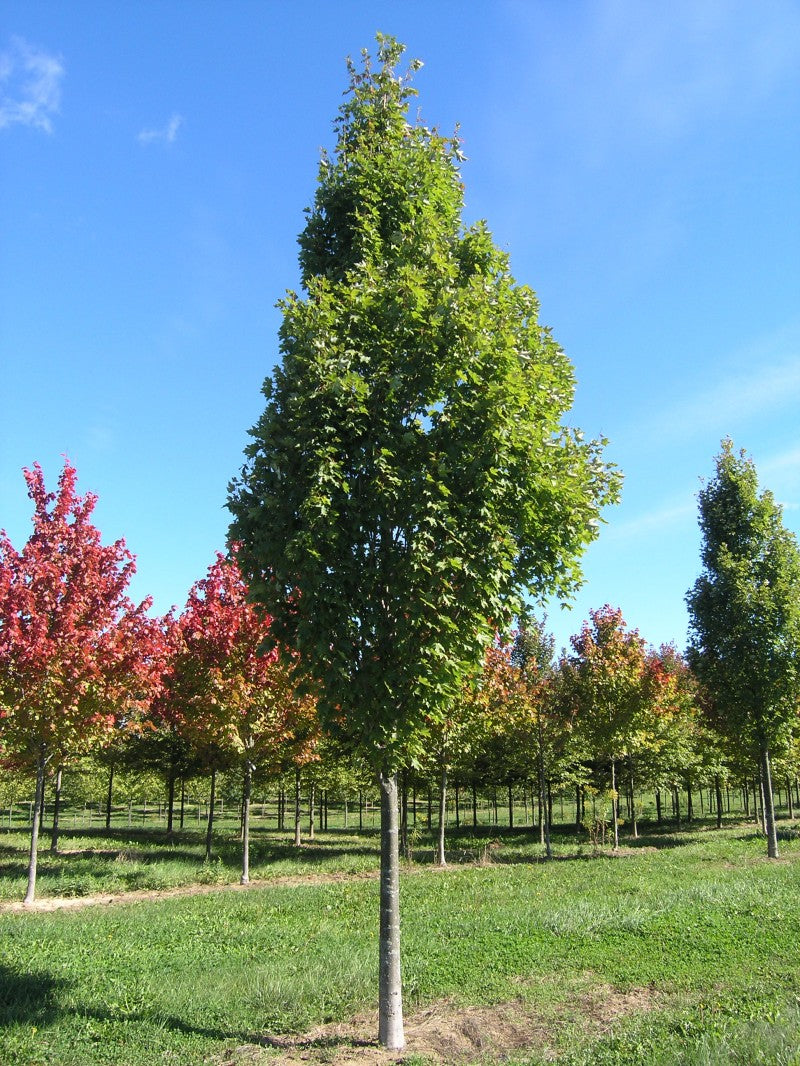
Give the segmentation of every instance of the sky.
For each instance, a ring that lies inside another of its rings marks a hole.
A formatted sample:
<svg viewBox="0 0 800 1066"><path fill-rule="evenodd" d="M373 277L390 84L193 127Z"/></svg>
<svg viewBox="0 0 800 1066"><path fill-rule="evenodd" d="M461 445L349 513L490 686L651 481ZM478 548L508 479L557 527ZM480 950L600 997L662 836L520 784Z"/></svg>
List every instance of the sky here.
<svg viewBox="0 0 800 1066"><path fill-rule="evenodd" d="M0 523L18 548L28 539L32 509L21 471L38 461L53 488L66 455L78 470L78 491L98 494L95 520L106 542L123 537L138 561L131 596L153 596L155 612L179 606L225 544L227 484L241 467L248 431L264 408L260 387L278 359L279 298L298 285L297 239L314 192L320 148L333 146L332 124L347 83L345 59L373 46L376 30L399 38L425 65L415 79L422 121L463 138L466 223L485 218L497 244L509 252L514 276L537 291L542 315L575 367L577 395L567 421L592 437L608 437L606 454L625 474L622 504L607 510L601 533L584 558L585 583L568 611L551 604L546 622L560 648L595 608L611 603L649 644L687 643L685 595L700 572L697 494L726 435L754 459L761 483L783 504L785 525L800 528L800 1L678 0L573 0L337 0L147 0L3 1L0 17Z"/></svg>

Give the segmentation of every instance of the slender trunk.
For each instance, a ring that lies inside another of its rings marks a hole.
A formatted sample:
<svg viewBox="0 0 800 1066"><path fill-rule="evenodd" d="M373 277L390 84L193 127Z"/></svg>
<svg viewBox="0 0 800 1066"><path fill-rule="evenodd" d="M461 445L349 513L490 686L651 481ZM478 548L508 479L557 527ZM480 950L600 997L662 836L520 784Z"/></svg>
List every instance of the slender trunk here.
<svg viewBox="0 0 800 1066"><path fill-rule="evenodd" d="M242 806L242 869L240 883L244 885L249 883L249 836L253 764L246 758L244 770Z"/></svg>
<svg viewBox="0 0 800 1066"><path fill-rule="evenodd" d="M379 976L379 1044L390 1050L401 1050L405 1043L403 1023L402 990L400 954L399 855L398 807L397 776L381 772L379 776L381 799L381 856L380 901Z"/></svg>
<svg viewBox="0 0 800 1066"><path fill-rule="evenodd" d="M716 807L716 814L717 828L722 829L722 795L721 784L719 775L715 775L714 783L715 785Z"/></svg>
<svg viewBox="0 0 800 1066"><path fill-rule="evenodd" d="M363 792L360 788L359 793L359 829L362 830L363 828L363 803L364 799Z"/></svg>
<svg viewBox="0 0 800 1066"><path fill-rule="evenodd" d="M446 866L445 844L446 803L447 795L447 765L443 762L441 766L440 777L439 812L438 830L437 851L436 860L440 866Z"/></svg>
<svg viewBox="0 0 800 1066"><path fill-rule="evenodd" d="M400 846L402 855L407 859L409 858L408 819L408 771L404 770L401 776L401 790L400 839Z"/></svg>
<svg viewBox="0 0 800 1066"><path fill-rule="evenodd" d="M794 810L792 793L791 782L787 776L786 781L787 800L788 812L788 818L793 821L794 818Z"/></svg>
<svg viewBox="0 0 800 1066"><path fill-rule="evenodd" d="M206 836L206 848L205 857L206 861L210 861L212 848L212 840L216 785L216 768L212 769L211 778L210 799L208 813L208 818Z"/></svg>
<svg viewBox="0 0 800 1066"><path fill-rule="evenodd" d="M186 784L185 777L181 776L180 814L179 824L180 829L184 829L186 793Z"/></svg>
<svg viewBox="0 0 800 1066"><path fill-rule="evenodd" d="M619 846L619 818L618 799L616 781L616 760L612 756L611 763L611 779L612 801L612 815L614 835L614 851L618 850Z"/></svg>
<svg viewBox="0 0 800 1066"><path fill-rule="evenodd" d="M762 831L766 834L766 820L764 791L763 770L761 763L761 757L759 757L759 770L757 779L754 782L754 789L756 792L756 820L760 825Z"/></svg>
<svg viewBox="0 0 800 1066"><path fill-rule="evenodd" d="M105 824L106 830L110 830L111 826L112 806L113 796L114 764L112 760L109 766L109 775L106 802L106 819Z"/></svg>
<svg viewBox="0 0 800 1066"><path fill-rule="evenodd" d="M661 791L657 787L655 791L655 796L657 819L657 824L661 825L662 821Z"/></svg>
<svg viewBox="0 0 800 1066"><path fill-rule="evenodd" d="M692 785L691 780L687 780L686 790L687 792L687 822L693 822L693 802Z"/></svg>
<svg viewBox="0 0 800 1066"><path fill-rule="evenodd" d="M761 752L761 773L763 789L765 823L768 847L768 858L779 858L771 771L771 763L768 745L762 743Z"/></svg>
<svg viewBox="0 0 800 1066"><path fill-rule="evenodd" d="M175 794L177 775L174 759L171 758L168 776L168 794L167 817L167 825L166 830L168 836L172 835L174 823L174 814Z"/></svg>
<svg viewBox="0 0 800 1066"><path fill-rule="evenodd" d="M315 784L312 782L310 786L309 805L309 839L314 841L315 835Z"/></svg>
<svg viewBox="0 0 800 1066"><path fill-rule="evenodd" d="M59 819L61 802L62 784L62 767L59 766L56 774L52 828L51 835L50 851L54 853L58 852L59 836Z"/></svg>
<svg viewBox="0 0 800 1066"><path fill-rule="evenodd" d="M27 887L24 899L24 904L34 903L37 868L37 855L40 815L43 797L45 771L47 759L47 751L46 746L43 742L40 747L37 763L37 772L34 808L32 814L31 841L29 859Z"/></svg>
<svg viewBox="0 0 800 1066"><path fill-rule="evenodd" d="M300 770L298 767L295 772L295 815L294 838L294 845L298 848L301 844L301 779Z"/></svg>
<svg viewBox="0 0 800 1066"><path fill-rule="evenodd" d="M545 772L545 766L542 747L540 744L538 763L538 771L539 777L538 786L540 795L544 795L546 787ZM542 820L541 827L543 831L545 850L546 848L546 856L549 860L552 856L549 819L545 816ZM546 806L540 806L540 811L546 811Z"/></svg>

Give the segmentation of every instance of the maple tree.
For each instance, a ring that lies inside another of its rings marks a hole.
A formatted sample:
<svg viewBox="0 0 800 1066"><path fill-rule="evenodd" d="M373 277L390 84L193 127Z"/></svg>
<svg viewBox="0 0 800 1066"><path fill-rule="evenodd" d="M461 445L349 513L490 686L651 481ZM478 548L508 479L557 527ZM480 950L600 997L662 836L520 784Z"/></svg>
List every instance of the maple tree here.
<svg viewBox="0 0 800 1066"><path fill-rule="evenodd" d="M645 663L644 644L637 631L627 629L621 610L607 605L592 612L579 633L571 638L573 653L562 663L561 682L575 709L576 728L585 738L589 752L610 762L612 815L615 849L619 846L619 798L617 784L617 765L621 758L632 753L639 739L637 735L643 701L643 680Z"/></svg>
<svg viewBox="0 0 800 1066"><path fill-rule="evenodd" d="M242 775L243 844L241 883L249 882L249 815L253 774L257 767L278 772L291 755L300 761L316 737L313 699L298 695L295 688L296 654L270 640L272 619L249 601L247 587L234 557L218 553L206 576L193 585L178 623L180 638L173 666L172 693L182 715L178 728L207 759L214 771L224 765L239 765ZM208 852L214 808L213 799L209 807Z"/></svg>
<svg viewBox="0 0 800 1066"><path fill-rule="evenodd" d="M148 614L150 599L135 606L125 593L136 565L122 538L106 546L91 520L97 496L76 493L77 471L66 460L55 492L48 494L39 464L23 472L33 507L33 532L20 552L15 549L5 531L0 532L0 740L3 758L17 765L36 766L37 782L25 903L34 901L39 820L46 768L52 759L58 766L71 756L100 746L112 736L119 720L146 707L160 684L163 655L160 627Z"/></svg>
<svg viewBox="0 0 800 1066"><path fill-rule="evenodd" d="M349 61L350 83L336 123L336 151L322 160L314 202L299 240L302 293L289 293L282 303L281 362L265 384L266 410L253 431L243 475L231 486L232 530L253 594L263 600L319 685L319 710L325 726L361 745L380 781L382 806L379 1041L393 1050L404 1046L399 931L398 769L426 755L431 721L444 720L498 628L506 627L525 593L568 595L580 578L579 557L597 533L600 509L616 497L617 479L602 460L603 442L589 442L561 421L572 401L574 378L567 356L539 320L536 295L512 277L507 257L494 243L485 224L464 227L459 142L409 118L411 77L396 70L405 48L391 37L378 34L377 63L364 50L361 70Z"/></svg>

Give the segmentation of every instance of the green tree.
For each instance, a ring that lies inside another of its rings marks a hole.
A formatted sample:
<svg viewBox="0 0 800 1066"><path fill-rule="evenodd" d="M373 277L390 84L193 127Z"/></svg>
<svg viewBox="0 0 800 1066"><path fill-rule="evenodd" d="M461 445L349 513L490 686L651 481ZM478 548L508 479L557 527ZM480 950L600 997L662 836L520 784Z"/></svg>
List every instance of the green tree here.
<svg viewBox="0 0 800 1066"><path fill-rule="evenodd" d="M252 592L275 616L276 635L298 649L309 675L319 680L318 709L326 728L366 752L379 781L382 799L382 845L379 1039L391 1049L403 1046L399 943L397 769L424 756L432 723L445 718L468 673L479 670L485 648L528 590L567 595L579 579L579 554L596 535L601 506L616 497L618 479L601 460L602 442L589 442L560 424L573 396L573 371L562 350L537 319L538 302L531 289L516 284L484 224L463 228L459 142L409 120L410 76L395 73L404 46L379 35L376 65L364 51L361 70L349 62L350 85L336 123L336 151L321 160L316 196L300 239L301 293L290 292L282 302L281 363L265 384L266 410L253 431L242 476L231 485L232 530Z"/></svg>
<svg viewBox="0 0 800 1066"><path fill-rule="evenodd" d="M725 440L716 462L716 476L699 494L700 525L703 536L702 573L687 595L690 618L689 661L711 698L715 725L758 760L764 789L764 807L769 857L778 857L770 762L774 750L786 748L797 721L798 687L800 680L800 552L794 535L782 525L782 510L768 490L759 494L755 465L743 452L735 454L731 440Z"/></svg>

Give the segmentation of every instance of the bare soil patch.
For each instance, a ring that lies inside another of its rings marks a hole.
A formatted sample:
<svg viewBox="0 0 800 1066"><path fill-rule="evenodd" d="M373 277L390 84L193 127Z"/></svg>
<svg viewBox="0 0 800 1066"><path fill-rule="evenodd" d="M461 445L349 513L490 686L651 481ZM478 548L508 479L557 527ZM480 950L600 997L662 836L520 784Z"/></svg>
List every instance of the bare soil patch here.
<svg viewBox="0 0 800 1066"><path fill-rule="evenodd" d="M606 985L598 985L576 997L567 1017L562 1014L558 1019L522 999L491 1006L457 1008L448 1000L426 1008L407 1018L405 1024L406 1046L401 1052L390 1052L377 1045L377 1017L373 1014L360 1015L349 1021L320 1026L306 1033L292 1036L264 1036L258 1043L241 1045L226 1051L212 1060L213 1066L266 1066L269 1062L286 1066L390 1066L403 1063L415 1055L442 1066L499 1063L516 1053L535 1049L548 1060L555 1059L557 1049L556 1028L566 1023L575 1024L586 1036L599 1036L623 1016L650 1009L657 1004L658 994L647 988L622 993Z"/></svg>
<svg viewBox="0 0 800 1066"><path fill-rule="evenodd" d="M237 883L215 884L190 884L167 889L155 890L147 889L116 893L107 893L70 897L44 897L26 905L20 901L0 902L0 912L49 912L64 909L76 909L93 906L161 900L181 896L191 896L226 891L247 891L251 889L270 887L289 887L357 880L378 880L378 871L366 871L362 873L339 873L298 875L254 880L243 886Z"/></svg>

